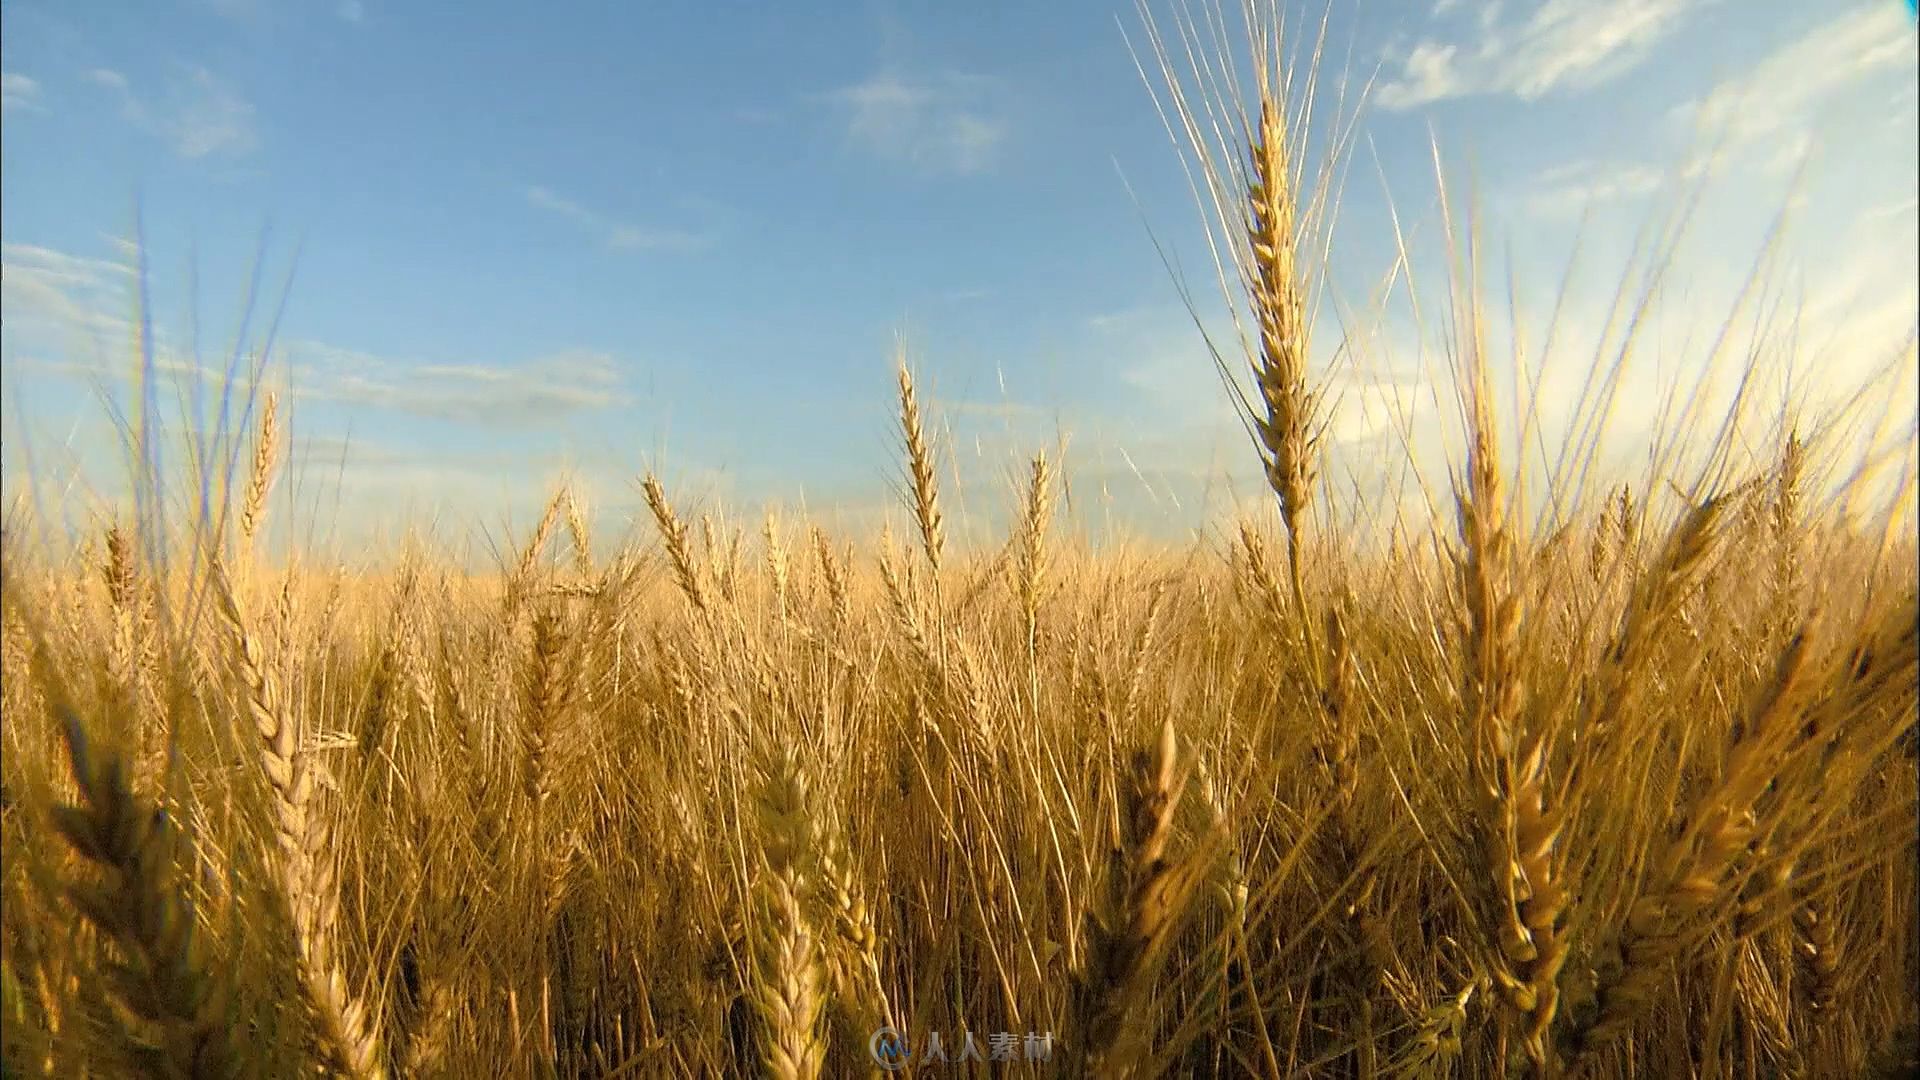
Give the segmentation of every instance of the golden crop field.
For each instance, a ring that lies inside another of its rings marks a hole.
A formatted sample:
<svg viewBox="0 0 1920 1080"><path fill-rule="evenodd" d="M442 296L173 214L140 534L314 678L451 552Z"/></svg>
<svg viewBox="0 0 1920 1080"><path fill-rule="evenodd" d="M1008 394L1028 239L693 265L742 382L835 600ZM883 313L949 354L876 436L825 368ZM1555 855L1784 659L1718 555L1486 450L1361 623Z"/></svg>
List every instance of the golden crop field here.
<svg viewBox="0 0 1920 1080"><path fill-rule="evenodd" d="M154 497L87 521L71 550L34 542L44 503L9 507L4 554L4 1046L5 1076L857 1076L904 1069L974 1075L1358 1077L1835 1077L1911 1075L1920 1031L1915 729L1919 650L1911 465L1863 450L1853 412L1801 419L1752 401L1673 432L1639 475L1588 475L1595 439L1542 479L1519 464L1527 418L1502 407L1465 239L1449 293L1460 440L1448 486L1380 544L1346 536L1316 438L1327 400L1302 342L1330 171L1303 165L1305 80L1285 81L1275 26L1255 18L1245 86L1180 65L1205 28L1182 22L1142 46L1210 213L1245 332L1246 422L1273 507L1187 545L1095 544L1062 527L1063 464L1041 452L1009 500L1012 529L995 545L953 541L939 401L897 370L901 533L850 537L792 517L743 522L642 475L646 531L613 550L564 486L496 570L478 572L423 544L352 572L263 542L284 463L286 415L270 395L237 446L231 485L211 462Z"/></svg>

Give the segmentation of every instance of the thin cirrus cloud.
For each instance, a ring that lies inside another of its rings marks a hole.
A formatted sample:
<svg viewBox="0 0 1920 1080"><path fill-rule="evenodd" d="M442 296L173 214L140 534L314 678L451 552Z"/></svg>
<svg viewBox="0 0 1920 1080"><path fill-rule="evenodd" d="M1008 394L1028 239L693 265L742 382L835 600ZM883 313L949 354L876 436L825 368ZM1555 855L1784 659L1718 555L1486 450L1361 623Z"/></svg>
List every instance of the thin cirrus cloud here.
<svg viewBox="0 0 1920 1080"><path fill-rule="evenodd" d="M568 221L595 238L607 249L615 251L682 251L700 249L709 245L712 238L706 233L674 228L641 227L613 219L539 184L526 189L526 200L535 208Z"/></svg>
<svg viewBox="0 0 1920 1080"><path fill-rule="evenodd" d="M1465 40L1423 39L1411 46L1377 90L1376 102L1388 110L1405 110L1460 98L1505 95L1531 101L1554 93L1594 88L1638 65L1652 47L1678 31L1691 11L1713 0L1543 0L1510 17L1505 6L1492 3L1481 10ZM1450 17L1459 6L1454 0L1439 0L1434 9L1435 18Z"/></svg>
<svg viewBox="0 0 1920 1080"><path fill-rule="evenodd" d="M239 158L251 153L259 144L255 108L235 87L203 66L190 66L171 74L157 93L137 88L127 75L113 69L95 68L85 73L86 80L118 96L123 116L136 127L166 142L180 158L195 160L216 157Z"/></svg>
<svg viewBox="0 0 1920 1080"><path fill-rule="evenodd" d="M858 83L835 90L823 96L825 102L844 116L848 141L873 156L927 173L968 174L983 172L995 163L1009 132L998 79L951 71L913 78L894 70L883 70Z"/></svg>

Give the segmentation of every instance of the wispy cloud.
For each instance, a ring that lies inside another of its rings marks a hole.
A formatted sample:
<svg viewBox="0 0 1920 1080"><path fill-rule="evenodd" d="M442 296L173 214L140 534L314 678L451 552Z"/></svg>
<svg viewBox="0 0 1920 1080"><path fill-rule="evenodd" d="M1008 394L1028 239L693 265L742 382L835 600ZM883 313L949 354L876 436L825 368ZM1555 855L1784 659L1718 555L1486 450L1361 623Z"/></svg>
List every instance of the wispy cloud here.
<svg viewBox="0 0 1920 1080"><path fill-rule="evenodd" d="M269 6L261 0L197 0L198 6L226 18L242 21L250 21L259 19Z"/></svg>
<svg viewBox="0 0 1920 1080"><path fill-rule="evenodd" d="M1609 204L1640 199L1661 190L1670 179L1667 173L1649 165L1628 161L1583 160L1562 164L1536 174L1528 186L1524 201L1525 210L1534 217L1555 218L1569 217Z"/></svg>
<svg viewBox="0 0 1920 1080"><path fill-rule="evenodd" d="M40 85L33 78L14 72L0 73L0 109L9 110L39 111Z"/></svg>
<svg viewBox="0 0 1920 1080"><path fill-rule="evenodd" d="M567 348L519 362L468 360L457 362L409 361L313 341L291 340L276 346L275 362L284 365L294 397L462 423L531 428L554 424L578 414L630 404L625 367L608 352ZM38 246L7 242L0 245L0 296L7 314L3 339L9 360L39 370L92 378L130 375L122 346L133 339L132 267L124 261L77 256ZM165 326L155 326L154 356L162 373L217 380L222 374L170 345Z"/></svg>
<svg viewBox="0 0 1920 1080"><path fill-rule="evenodd" d="M1174 305L1148 305L1095 314L1084 321L1094 347L1089 353L1103 357L1101 364L1138 403L1147 403L1167 425L1185 427L1186 433L1231 431L1237 422L1231 398L1216 375L1204 342L1187 313ZM1223 346L1232 341L1231 328L1210 327Z"/></svg>
<svg viewBox="0 0 1920 1080"><path fill-rule="evenodd" d="M9 341L17 340L16 335L29 336L42 343L55 343L58 337L70 339L76 334L97 338L125 336L132 327L124 312L129 312L131 268L122 262L69 255L49 248L13 242L0 242L0 293L6 312L4 327Z"/></svg>
<svg viewBox="0 0 1920 1080"><path fill-rule="evenodd" d="M1035 404L1013 401L951 400L940 402L941 413L951 416L988 420L1033 420L1046 417L1046 410Z"/></svg>
<svg viewBox="0 0 1920 1080"><path fill-rule="evenodd" d="M607 248L618 251L694 250L707 246L713 240L709 234L680 229L640 227L616 220L590 209L543 186L536 185L527 188L526 197L530 205L570 221L596 237Z"/></svg>
<svg viewBox="0 0 1920 1080"><path fill-rule="evenodd" d="M95 68L84 73L87 80L118 95L124 116L135 126L167 142L180 157L192 160L214 157L244 157L259 146L254 107L233 86L203 66L189 66L173 74L158 92L148 93L136 88L125 74L108 68Z"/></svg>
<svg viewBox="0 0 1920 1080"><path fill-rule="evenodd" d="M195 5L212 14L242 24L255 26L270 22L275 22L312 11L329 10L334 17L351 24L361 24L366 18L366 9L363 0L333 0L317 3L312 0L194 0Z"/></svg>
<svg viewBox="0 0 1920 1080"><path fill-rule="evenodd" d="M1805 148L1820 108L1844 90L1873 75L1905 69L1910 89L1916 62L1911 27L1893 5L1861 6L1784 45L1742 75L1722 81L1703 98L1673 108L1674 122L1714 136L1724 135L1733 147L1776 139L1791 147Z"/></svg>
<svg viewBox="0 0 1920 1080"><path fill-rule="evenodd" d="M1383 108L1401 110L1469 96L1510 95L1530 102L1553 93L1595 88L1636 66L1654 46L1674 33L1693 9L1713 0L1540 0L1509 16L1510 5L1488 4L1470 29L1462 27L1461 40L1422 39L1398 59L1398 70L1380 85L1376 99ZM1455 5L1444 0L1434 8L1436 16L1449 16Z"/></svg>
<svg viewBox="0 0 1920 1080"><path fill-rule="evenodd" d="M1324 405L1322 440L1331 447L1396 439L1430 423L1434 396L1433 387L1424 373L1419 374L1343 369L1330 373L1322 389Z"/></svg>
<svg viewBox="0 0 1920 1080"><path fill-rule="evenodd" d="M952 72L913 77L894 70L881 70L862 82L827 93L826 100L844 115L848 140L876 157L931 173L969 174L984 171L993 165L1010 129L1006 113L999 103L1002 88L997 80L985 76Z"/></svg>
<svg viewBox="0 0 1920 1080"><path fill-rule="evenodd" d="M1910 92L1915 64L1909 30L1896 15L1874 5L1846 14L1781 47L1745 74L1722 81L1701 98L1672 107L1668 113L1676 146L1710 146L1716 159L1740 153L1758 154L1757 167L1775 172L1793 167L1803 159L1820 129L1820 109L1865 79L1905 68L1909 77L1901 84ZM1641 161L1586 159L1564 163L1536 174L1528 183L1521 206L1536 218L1568 218L1590 209L1639 200L1669 188L1675 181L1696 179L1715 164L1706 157L1690 155L1678 172ZM1910 197L1861 213L1898 216L1914 205Z"/></svg>
<svg viewBox="0 0 1920 1080"><path fill-rule="evenodd" d="M1920 208L1920 196L1910 195L1864 211L1862 217L1873 220L1895 219L1913 217Z"/></svg>
<svg viewBox="0 0 1920 1080"><path fill-rule="evenodd" d="M311 342L291 342L284 351L292 368L297 396L462 423L538 427L553 424L579 414L631 403L622 367L610 353L578 349L564 350L517 363L405 363L363 352Z"/></svg>

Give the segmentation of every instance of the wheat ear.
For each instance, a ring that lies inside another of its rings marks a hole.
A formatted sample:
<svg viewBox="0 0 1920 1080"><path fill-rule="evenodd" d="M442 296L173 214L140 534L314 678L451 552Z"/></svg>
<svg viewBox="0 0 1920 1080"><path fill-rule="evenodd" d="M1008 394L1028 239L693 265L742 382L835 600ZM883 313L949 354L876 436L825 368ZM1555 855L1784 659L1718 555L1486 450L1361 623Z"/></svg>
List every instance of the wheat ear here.
<svg viewBox="0 0 1920 1080"><path fill-rule="evenodd" d="M583 582L593 578L593 558L591 536L586 507L572 487L568 486L566 490L564 517L574 556L575 572Z"/></svg>
<svg viewBox="0 0 1920 1080"><path fill-rule="evenodd" d="M145 1049L143 1064L149 1075L184 1078L237 1076L246 1071L247 1056L233 1038L238 1029L231 1014L232 990L208 955L192 900L175 866L176 829L163 810L134 792L122 755L92 746L77 716L62 707L62 727L81 806L55 806L51 821L80 855L104 873L97 882L70 883L67 894L75 906L117 950L120 961L108 967L109 984L131 1020L158 1033Z"/></svg>
<svg viewBox="0 0 1920 1080"><path fill-rule="evenodd" d="M1625 1035L1646 1012L1670 964L1685 950L1687 929L1724 897L1735 861L1747 851L1757 832L1751 808L1773 780L1783 740L1795 734L1791 721L1799 705L1800 684L1807 665L1809 630L1804 627L1780 654L1771 678L1760 687L1748 708L1739 739L1733 745L1718 780L1693 803L1673 840L1665 846L1642 893L1629 910L1621 951L1623 962L1618 974L1599 988L1599 1012L1590 1025L1572 1039L1581 1058L1589 1058L1603 1046Z"/></svg>
<svg viewBox="0 0 1920 1080"><path fill-rule="evenodd" d="M844 629L851 621L851 597L845 569L835 558L828 537L817 525L811 528L811 536L828 604L828 609L835 629Z"/></svg>
<svg viewBox="0 0 1920 1080"><path fill-rule="evenodd" d="M1151 1021L1147 1014L1165 945L1207 871L1206 861L1194 854L1176 862L1167 855L1173 819L1185 783L1178 769L1177 737L1171 719L1164 722L1154 750L1137 752L1128 789L1125 834L1109 869L1107 914L1089 913L1087 954L1073 981L1076 1075L1130 1077L1145 1068Z"/></svg>
<svg viewBox="0 0 1920 1080"><path fill-rule="evenodd" d="M1496 982L1508 1007L1524 1019L1523 1045L1537 1068L1545 1068L1549 1052L1545 1037L1559 1007L1558 976L1568 948L1560 926L1569 896L1559 876L1554 848L1563 824L1563 811L1547 803L1547 729L1521 730L1524 688L1520 666L1524 589L1518 581L1518 545L1509 520L1477 327L1468 372L1469 446L1467 489L1457 500L1463 555L1458 564L1458 584L1466 608L1466 674L1462 697L1474 733L1473 765L1482 811L1482 841L1497 900L1494 916L1497 945Z"/></svg>
<svg viewBox="0 0 1920 1080"><path fill-rule="evenodd" d="M911 370L902 356L897 366L901 432L906 451L914 513L926 557L937 581L944 548L944 524L938 498L934 453L925 434Z"/></svg>
<svg viewBox="0 0 1920 1080"><path fill-rule="evenodd" d="M761 919L754 926L755 985L751 996L761 1021L762 1063L767 1075L781 1080L819 1077L824 1065L826 1043L822 1030L825 982L820 945L803 908L816 862L806 774L791 753L780 753L769 768L757 804L762 827Z"/></svg>
<svg viewBox="0 0 1920 1080"><path fill-rule="evenodd" d="M240 541L242 552L250 549L264 522L268 498L275 479L278 452L277 395L270 391L266 394L258 429L247 487L244 492L239 523Z"/></svg>
<svg viewBox="0 0 1920 1080"><path fill-rule="evenodd" d="M170 739L168 719L154 689L153 627L148 621L134 540L116 524L108 529L105 538L106 560L103 568L112 619L112 637L108 665L117 691L122 695L128 726L137 738L138 756L135 765L135 786L138 791L157 794L162 786Z"/></svg>
<svg viewBox="0 0 1920 1080"><path fill-rule="evenodd" d="M562 486L550 497L536 526L509 572L503 599L503 607L507 625L511 628L520 613L529 592L543 553L570 500L569 488Z"/></svg>
<svg viewBox="0 0 1920 1080"><path fill-rule="evenodd" d="M1298 556L1314 474L1313 442L1308 433L1315 402L1306 382L1306 309L1297 263L1296 227L1297 209L1282 101L1265 70L1247 192L1251 260L1249 290L1259 338L1254 374L1264 414L1255 417L1266 479L1276 496L1289 541L1289 565L1296 604L1303 604Z"/></svg>
<svg viewBox="0 0 1920 1080"><path fill-rule="evenodd" d="M215 594L230 631L234 657L244 683L249 714L260 737L260 759L271 790L281 887L292 921L304 997L314 1020L318 1052L328 1067L357 1079L385 1076L384 1060L366 1003L350 989L338 956L335 934L340 918L340 902L329 858L330 832L312 797L315 782L309 761L299 752L297 732L257 638L250 632L228 581L216 579Z"/></svg>
<svg viewBox="0 0 1920 1080"><path fill-rule="evenodd" d="M1038 627L1039 607L1046 584L1045 580L1050 561L1046 545L1046 536L1053 509L1053 468L1043 452L1033 458L1015 545L1015 569L1029 663L1029 672L1037 696L1038 664Z"/></svg>
<svg viewBox="0 0 1920 1080"><path fill-rule="evenodd" d="M696 612L705 615L710 608L705 582L695 566L687 527L668 500L664 488L656 476L649 474L643 480L643 490L646 502L665 544L676 581Z"/></svg>

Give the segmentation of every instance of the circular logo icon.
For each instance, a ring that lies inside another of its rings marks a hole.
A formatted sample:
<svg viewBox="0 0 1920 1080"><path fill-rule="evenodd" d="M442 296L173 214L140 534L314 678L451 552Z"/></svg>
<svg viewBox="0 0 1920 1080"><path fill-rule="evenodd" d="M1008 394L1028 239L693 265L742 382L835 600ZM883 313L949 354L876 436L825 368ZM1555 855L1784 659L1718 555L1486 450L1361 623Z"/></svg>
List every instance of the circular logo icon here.
<svg viewBox="0 0 1920 1080"><path fill-rule="evenodd" d="M882 1071L892 1072L907 1068L910 1063L911 1053L906 1037L891 1027L882 1027L873 1032L869 1040L869 1052L872 1059Z"/></svg>

